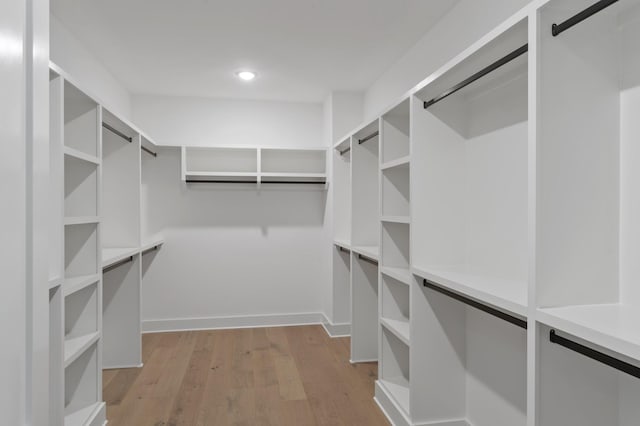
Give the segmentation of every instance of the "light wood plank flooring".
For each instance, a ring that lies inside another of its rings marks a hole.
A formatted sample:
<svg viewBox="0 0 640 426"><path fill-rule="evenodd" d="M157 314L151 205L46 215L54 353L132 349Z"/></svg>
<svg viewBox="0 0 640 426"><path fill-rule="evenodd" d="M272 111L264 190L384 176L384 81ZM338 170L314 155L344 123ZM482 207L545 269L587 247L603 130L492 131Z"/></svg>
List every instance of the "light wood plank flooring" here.
<svg viewBox="0 0 640 426"><path fill-rule="evenodd" d="M373 400L374 384L377 374L377 363L368 363L355 365L349 364L349 338L330 339L321 326L265 328L149 334L143 336L143 369L106 370L103 375L103 396L106 402L109 426L246 425L310 426L315 425L389 425L384 416Z"/></svg>

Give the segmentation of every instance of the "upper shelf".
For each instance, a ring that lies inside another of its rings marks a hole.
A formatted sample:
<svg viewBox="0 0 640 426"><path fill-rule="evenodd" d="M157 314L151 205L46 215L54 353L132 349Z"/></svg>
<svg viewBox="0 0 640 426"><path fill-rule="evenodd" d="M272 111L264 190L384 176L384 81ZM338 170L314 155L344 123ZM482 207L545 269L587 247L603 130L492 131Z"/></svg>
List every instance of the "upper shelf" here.
<svg viewBox="0 0 640 426"><path fill-rule="evenodd" d="M327 180L326 169L326 158L327 152L325 148L300 149L258 148L187 147L182 147L182 180L188 183L245 183L325 184Z"/></svg>

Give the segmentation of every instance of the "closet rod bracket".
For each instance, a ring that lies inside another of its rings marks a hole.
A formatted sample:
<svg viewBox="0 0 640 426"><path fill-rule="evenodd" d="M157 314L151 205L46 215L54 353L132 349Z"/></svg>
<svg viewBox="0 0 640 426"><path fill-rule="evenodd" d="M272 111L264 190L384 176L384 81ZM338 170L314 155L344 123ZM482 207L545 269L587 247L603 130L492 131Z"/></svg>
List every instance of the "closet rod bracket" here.
<svg viewBox="0 0 640 426"><path fill-rule="evenodd" d="M555 37L572 27L606 8L617 2L619 0L600 0L589 7L585 9L568 19L559 24L553 23L552 26L552 35Z"/></svg>

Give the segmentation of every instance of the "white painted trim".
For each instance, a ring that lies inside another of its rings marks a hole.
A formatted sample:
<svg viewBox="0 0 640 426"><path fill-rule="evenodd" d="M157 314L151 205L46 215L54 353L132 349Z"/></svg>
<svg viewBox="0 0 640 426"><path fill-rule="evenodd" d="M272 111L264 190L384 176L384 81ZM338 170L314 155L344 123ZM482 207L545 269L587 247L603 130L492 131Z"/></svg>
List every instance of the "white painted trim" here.
<svg viewBox="0 0 640 426"><path fill-rule="evenodd" d="M367 363L378 362L378 359L376 358L374 359L361 359L357 360L351 359L348 361L352 364Z"/></svg>
<svg viewBox="0 0 640 426"><path fill-rule="evenodd" d="M143 320L142 325L143 333L152 333L178 331L207 330L245 328L309 325L315 324L320 325L324 323L325 318L324 314L317 312L310 313L280 314L219 317L187 318L163 319Z"/></svg>
<svg viewBox="0 0 640 426"><path fill-rule="evenodd" d="M132 365L128 365L110 366L103 366L102 369L104 370L123 369L142 368L144 365L144 363L139 363L141 364Z"/></svg>
<svg viewBox="0 0 640 426"><path fill-rule="evenodd" d="M351 327L351 323L344 323L334 324L326 319L325 316L325 321L321 324L330 338L346 337L350 336Z"/></svg>

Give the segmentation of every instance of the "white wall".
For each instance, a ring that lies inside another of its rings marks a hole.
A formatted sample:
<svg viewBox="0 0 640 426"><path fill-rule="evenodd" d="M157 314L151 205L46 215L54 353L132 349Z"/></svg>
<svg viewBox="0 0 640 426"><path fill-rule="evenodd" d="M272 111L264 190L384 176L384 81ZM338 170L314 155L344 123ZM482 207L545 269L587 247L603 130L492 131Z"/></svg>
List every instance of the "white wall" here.
<svg viewBox="0 0 640 426"><path fill-rule="evenodd" d="M176 146L181 145L206 146L234 146L249 145L266 147L270 146L313 147L324 146L323 135L323 110L321 104L266 101L256 101L143 95L133 97L133 112L134 122L159 144Z"/></svg>
<svg viewBox="0 0 640 426"><path fill-rule="evenodd" d="M533 0L462 0L448 13L408 51L375 82L366 92L365 99L365 117L372 117L395 101L399 100L401 96L444 64L503 21L531 2Z"/></svg>
<svg viewBox="0 0 640 426"><path fill-rule="evenodd" d="M50 59L71 76L84 90L89 90L91 95L95 96L114 113L131 120L131 99L128 91L108 70L97 57L92 54L55 16L50 15Z"/></svg>
<svg viewBox="0 0 640 426"><path fill-rule="evenodd" d="M146 223L143 227L146 234L163 233L166 243L149 265L143 281L143 318L146 330L150 330L265 323L265 318L247 321L219 319L230 317L284 315L282 322L304 321L311 317L302 314L323 312L323 291L330 281L329 241L331 236L327 211L327 191L307 186L263 188L258 192L254 185L183 184L180 179L180 157L178 148L159 148L158 158L143 156L143 212ZM303 147L324 145L322 106L313 104L241 101L143 96L134 98L134 120L162 145L249 145Z"/></svg>

